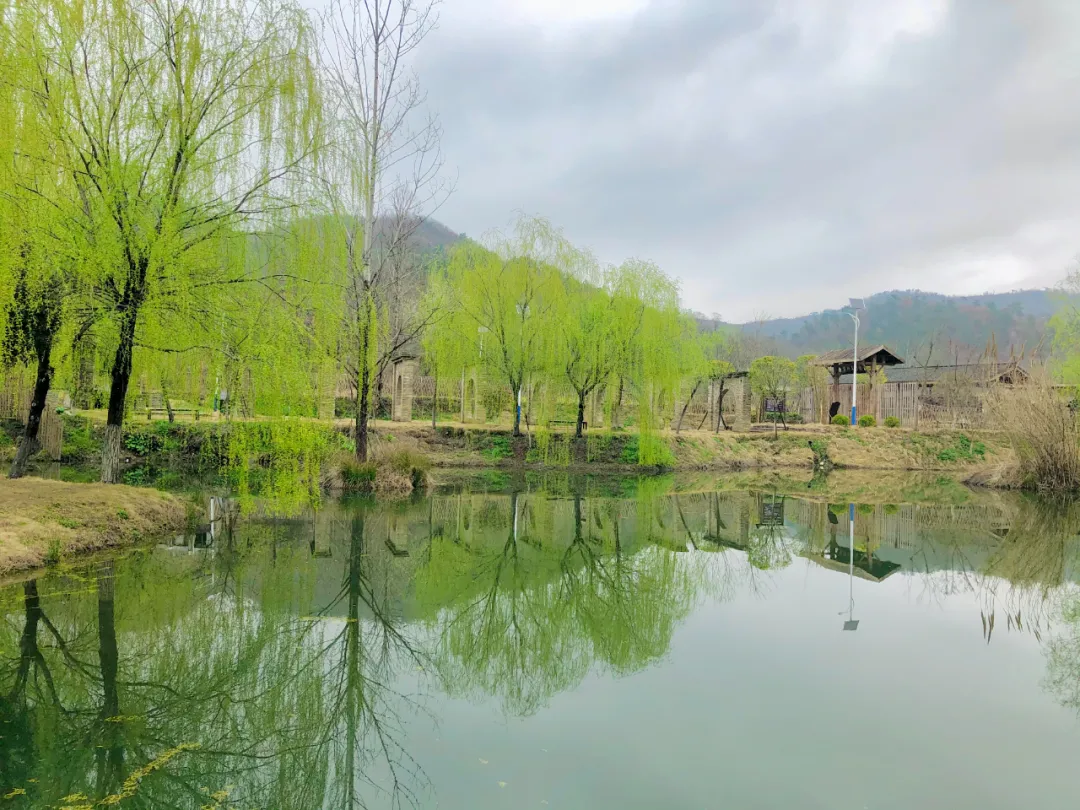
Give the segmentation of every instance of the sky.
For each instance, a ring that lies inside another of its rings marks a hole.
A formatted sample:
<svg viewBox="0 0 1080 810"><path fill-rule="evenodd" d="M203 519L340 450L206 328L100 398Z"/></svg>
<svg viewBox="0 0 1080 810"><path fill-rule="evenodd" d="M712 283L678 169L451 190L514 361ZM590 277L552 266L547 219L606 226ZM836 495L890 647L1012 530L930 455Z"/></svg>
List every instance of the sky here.
<svg viewBox="0 0 1080 810"><path fill-rule="evenodd" d="M446 170L456 187L434 217L470 237L509 225L517 212L548 217L574 242L612 263L631 257L652 260L681 282L684 306L731 321L804 314L884 290L917 288L956 295L1053 285L1066 274L1080 250L1080 4L1070 0L444 0L438 25L416 54L415 69L442 124Z"/></svg>

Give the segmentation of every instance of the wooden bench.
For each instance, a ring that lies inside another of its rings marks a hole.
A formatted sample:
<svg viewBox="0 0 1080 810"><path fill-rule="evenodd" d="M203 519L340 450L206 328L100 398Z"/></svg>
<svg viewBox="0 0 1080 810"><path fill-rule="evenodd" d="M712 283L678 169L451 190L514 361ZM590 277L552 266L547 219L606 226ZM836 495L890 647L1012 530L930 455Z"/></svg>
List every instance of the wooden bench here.
<svg viewBox="0 0 1080 810"><path fill-rule="evenodd" d="M185 414L194 416L194 421L200 421L201 412L197 409L173 408L171 413L175 416ZM148 421L152 421L155 414L168 418L169 413L169 409L157 407L146 408L146 412Z"/></svg>
<svg viewBox="0 0 1080 810"><path fill-rule="evenodd" d="M565 426L573 428L576 428L576 420L549 420L546 426L550 429L553 425L558 426ZM587 421L582 421L582 430L584 431L588 429L588 425Z"/></svg>

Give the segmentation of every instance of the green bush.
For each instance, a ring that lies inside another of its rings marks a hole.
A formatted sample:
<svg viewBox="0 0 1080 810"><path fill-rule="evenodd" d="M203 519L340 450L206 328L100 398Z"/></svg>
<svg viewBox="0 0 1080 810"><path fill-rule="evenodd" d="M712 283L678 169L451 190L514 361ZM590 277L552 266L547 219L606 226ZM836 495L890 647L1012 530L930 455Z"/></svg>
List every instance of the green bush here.
<svg viewBox="0 0 1080 810"><path fill-rule="evenodd" d="M849 425L849 417L842 414L838 414L833 416L831 420L831 424L841 426L845 426Z"/></svg>
<svg viewBox="0 0 1080 810"><path fill-rule="evenodd" d="M341 460L341 479L345 489L352 491L370 491L374 485L376 474L376 468L374 463L362 463L352 457Z"/></svg>
<svg viewBox="0 0 1080 810"><path fill-rule="evenodd" d="M54 565L60 562L62 557L63 547L62 542L55 538L50 541L44 556L44 562L48 565Z"/></svg>
<svg viewBox="0 0 1080 810"><path fill-rule="evenodd" d="M876 419L872 414L865 414L858 418L858 425L865 428L872 427L876 427L877 424Z"/></svg>
<svg viewBox="0 0 1080 810"><path fill-rule="evenodd" d="M490 445L481 451L481 455L490 460L497 460L510 457L512 453L510 437L505 435L492 435L490 438Z"/></svg>
<svg viewBox="0 0 1080 810"><path fill-rule="evenodd" d="M895 428L900 427L901 423L899 418L894 416L890 416L885 418L884 422L884 426L888 428Z"/></svg>
<svg viewBox="0 0 1080 810"><path fill-rule="evenodd" d="M985 444L980 441L973 442L967 435L960 434L957 438L954 446L945 448L938 453L937 457L939 461L952 462L963 460L968 461L985 458L986 450Z"/></svg>

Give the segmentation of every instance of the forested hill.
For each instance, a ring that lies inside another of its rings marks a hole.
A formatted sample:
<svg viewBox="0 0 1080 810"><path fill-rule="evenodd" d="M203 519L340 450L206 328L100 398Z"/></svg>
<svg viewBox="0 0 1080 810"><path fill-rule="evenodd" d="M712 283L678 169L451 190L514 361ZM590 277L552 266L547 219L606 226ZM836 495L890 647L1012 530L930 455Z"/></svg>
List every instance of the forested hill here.
<svg viewBox="0 0 1080 810"><path fill-rule="evenodd" d="M949 354L981 352L993 336L1001 356L1008 356L1011 347L1018 351L1025 348L1029 354L1043 341L1048 320L1063 303L1061 293L1049 290L1032 290L969 296L950 296L913 290L884 292L866 299L866 310L861 316L860 340L869 343L885 343L900 352L925 354L933 343L935 359L944 361ZM777 351L794 356L825 351L850 345L852 337L852 321L842 310L834 309L794 318L774 319L743 325L743 329L775 341Z"/></svg>

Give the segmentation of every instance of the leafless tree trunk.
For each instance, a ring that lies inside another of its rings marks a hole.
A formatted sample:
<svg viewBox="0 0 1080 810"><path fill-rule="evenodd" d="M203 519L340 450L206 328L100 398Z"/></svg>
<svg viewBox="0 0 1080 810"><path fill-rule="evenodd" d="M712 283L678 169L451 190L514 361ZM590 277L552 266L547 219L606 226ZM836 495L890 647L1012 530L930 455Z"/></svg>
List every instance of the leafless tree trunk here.
<svg viewBox="0 0 1080 810"><path fill-rule="evenodd" d="M357 354L345 360L357 382L356 455L366 462L372 385L389 363L406 354L432 317L415 305L422 287L421 268L412 248L412 238L424 221L422 213L437 206L447 190L437 177L443 163L439 146L441 130L433 118L417 123L424 98L408 64L411 55L436 23L435 0L331 0L322 17L323 45L322 57L336 103L331 113L335 132L334 175L325 179L337 226L344 228L348 259L343 282L348 302L347 325L357 336L350 344ZM374 314L389 320L374 327Z"/></svg>

